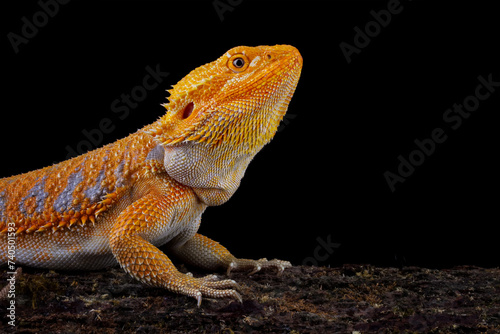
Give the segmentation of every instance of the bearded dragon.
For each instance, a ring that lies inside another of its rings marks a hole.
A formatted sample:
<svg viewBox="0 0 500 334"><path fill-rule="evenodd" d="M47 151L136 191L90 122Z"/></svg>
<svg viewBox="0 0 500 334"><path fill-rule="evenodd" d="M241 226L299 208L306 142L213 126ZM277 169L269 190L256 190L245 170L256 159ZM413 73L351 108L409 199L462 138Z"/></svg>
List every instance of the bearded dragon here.
<svg viewBox="0 0 500 334"><path fill-rule="evenodd" d="M54 269L77 270L95 270L118 264L133 277L141 282L195 298L199 307L203 297L241 299L236 281L229 279L220 279L213 275L198 278L179 272L167 255L157 248L165 244L168 253L191 265L207 270L246 271L253 273L265 268L277 268L279 273L291 265L288 261L239 259L217 242L197 233L203 213L207 207L224 204L236 191L250 161L273 137L286 111L299 79L302 67L302 57L296 48L286 45L252 47L240 46L231 49L219 58L192 71L169 90L168 103L163 105L168 111L157 120L125 138L69 160L27 173L0 179L0 263Z"/></svg>

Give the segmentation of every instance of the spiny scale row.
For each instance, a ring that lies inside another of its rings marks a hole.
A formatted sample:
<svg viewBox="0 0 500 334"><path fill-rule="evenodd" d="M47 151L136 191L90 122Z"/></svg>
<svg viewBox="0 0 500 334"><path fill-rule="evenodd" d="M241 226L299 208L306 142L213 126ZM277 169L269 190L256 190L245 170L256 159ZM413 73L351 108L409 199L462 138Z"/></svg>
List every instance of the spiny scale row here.
<svg viewBox="0 0 500 334"><path fill-rule="evenodd" d="M116 200L117 198L117 193L113 193L105 196L105 199L98 203L86 209L80 211L70 210L69 212L61 214L55 213L51 213L50 216L46 215L45 217L23 217L16 223L15 221L16 235L23 233L29 234L35 232L51 231L53 233L65 227L71 228L73 225L77 224L82 227L89 221L94 225L99 214L109 209ZM10 231L7 222L0 222L0 234L5 234Z"/></svg>

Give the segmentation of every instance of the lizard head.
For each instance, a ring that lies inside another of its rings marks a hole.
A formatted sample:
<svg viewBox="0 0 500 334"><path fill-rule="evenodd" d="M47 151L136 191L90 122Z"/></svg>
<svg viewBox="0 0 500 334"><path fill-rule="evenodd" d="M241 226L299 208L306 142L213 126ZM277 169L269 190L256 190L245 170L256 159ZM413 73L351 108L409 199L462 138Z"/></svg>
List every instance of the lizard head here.
<svg viewBox="0 0 500 334"><path fill-rule="evenodd" d="M195 69L169 90L169 102L163 106L169 111L147 130L165 149L165 168L168 174L180 183L193 187L201 199L210 205L220 204L226 201L237 188L249 162L258 151L274 137L280 122L284 116L299 79L302 66L302 57L296 48L286 45L251 47L242 46L231 49L218 59Z"/></svg>

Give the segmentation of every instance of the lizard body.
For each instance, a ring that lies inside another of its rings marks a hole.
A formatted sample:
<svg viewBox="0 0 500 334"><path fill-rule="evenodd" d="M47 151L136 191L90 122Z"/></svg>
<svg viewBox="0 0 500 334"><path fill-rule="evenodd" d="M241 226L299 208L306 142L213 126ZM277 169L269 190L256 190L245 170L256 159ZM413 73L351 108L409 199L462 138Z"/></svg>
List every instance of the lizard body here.
<svg viewBox="0 0 500 334"><path fill-rule="evenodd" d="M219 298L226 297L241 300L233 280L217 280L212 276L197 278L179 272L167 256L156 247L166 244L169 252L187 263L209 270L248 270L254 272L267 267L276 267L280 272L290 265L287 261L238 259L218 243L197 233L202 214L208 206L223 204L235 193L248 165L257 152L272 139L285 113L300 76L302 59L298 51L290 46L234 47L217 60L195 69L169 90L167 113L157 121L119 141L55 165L16 176L0 179L0 231L4 240L0 247L0 264L6 264L10 258L7 246L7 237L15 236L15 264L35 267L57 269L96 269L108 267L117 263L132 276L145 283L196 298L199 306L203 296Z"/></svg>

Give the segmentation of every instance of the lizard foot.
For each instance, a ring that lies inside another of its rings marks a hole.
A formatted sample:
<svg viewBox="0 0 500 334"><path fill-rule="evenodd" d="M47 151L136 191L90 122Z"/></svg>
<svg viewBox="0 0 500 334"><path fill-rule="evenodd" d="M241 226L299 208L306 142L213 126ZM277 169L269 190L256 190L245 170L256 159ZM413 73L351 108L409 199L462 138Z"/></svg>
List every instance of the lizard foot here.
<svg viewBox="0 0 500 334"><path fill-rule="evenodd" d="M239 289L238 284L232 279L221 280L215 275L210 275L199 278L195 278L190 274L178 274L182 275L178 279L177 287L173 288L173 291L193 297L197 300L197 306L200 307L202 299L202 297L217 298L230 298L235 299L242 304L242 299L239 293L234 289Z"/></svg>
<svg viewBox="0 0 500 334"><path fill-rule="evenodd" d="M278 276L280 276L286 268L288 268L292 266L290 262L276 259L270 260L263 258L258 260L242 259L238 259L234 258L230 263L227 270L228 277L232 271L241 271L250 270L249 275L255 274L261 270L267 268L276 268L278 271Z"/></svg>

